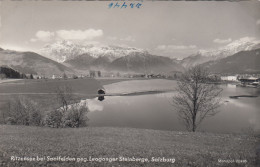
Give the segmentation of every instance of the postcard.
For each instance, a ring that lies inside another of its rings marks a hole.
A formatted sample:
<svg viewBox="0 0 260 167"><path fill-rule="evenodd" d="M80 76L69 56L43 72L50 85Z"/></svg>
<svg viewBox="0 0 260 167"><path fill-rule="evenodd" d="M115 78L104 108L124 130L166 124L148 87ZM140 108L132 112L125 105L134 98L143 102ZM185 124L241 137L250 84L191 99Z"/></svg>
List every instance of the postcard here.
<svg viewBox="0 0 260 167"><path fill-rule="evenodd" d="M0 5L0 166L7 167L21 166L26 167L69 167L73 166L102 167L156 167L181 166L185 167L228 166L260 166L260 160L260 36L260 1L242 1L238 0L228 1L184 1L150 0L110 0L106 1L70 0L1 0Z"/></svg>

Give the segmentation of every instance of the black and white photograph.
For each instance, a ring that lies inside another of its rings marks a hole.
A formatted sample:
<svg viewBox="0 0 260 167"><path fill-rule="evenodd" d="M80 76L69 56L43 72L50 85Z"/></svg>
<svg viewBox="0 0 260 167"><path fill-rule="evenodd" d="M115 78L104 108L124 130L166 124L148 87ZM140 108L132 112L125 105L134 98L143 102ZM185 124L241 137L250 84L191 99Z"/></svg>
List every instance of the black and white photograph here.
<svg viewBox="0 0 260 167"><path fill-rule="evenodd" d="M54 0L0 0L0 167L150 167L255 167L260 166L260 0L178 1L168 0Z"/></svg>

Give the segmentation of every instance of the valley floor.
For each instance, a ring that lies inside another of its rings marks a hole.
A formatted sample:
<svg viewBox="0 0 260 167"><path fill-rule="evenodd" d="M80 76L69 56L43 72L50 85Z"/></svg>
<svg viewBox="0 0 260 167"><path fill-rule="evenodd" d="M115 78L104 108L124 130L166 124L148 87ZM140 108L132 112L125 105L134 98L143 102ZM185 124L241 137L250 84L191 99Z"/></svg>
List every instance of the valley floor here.
<svg viewBox="0 0 260 167"><path fill-rule="evenodd" d="M56 129L41 127L35 127L0 125L0 166L24 166L28 167L33 166L123 166L210 166L256 166L256 151L257 137L238 134L217 134L196 132L196 133L172 131L166 131L128 128L98 127L90 127L74 129ZM25 157L24 162L20 159ZM108 162L110 157L112 162ZM162 161L160 162L152 162L154 161Z"/></svg>

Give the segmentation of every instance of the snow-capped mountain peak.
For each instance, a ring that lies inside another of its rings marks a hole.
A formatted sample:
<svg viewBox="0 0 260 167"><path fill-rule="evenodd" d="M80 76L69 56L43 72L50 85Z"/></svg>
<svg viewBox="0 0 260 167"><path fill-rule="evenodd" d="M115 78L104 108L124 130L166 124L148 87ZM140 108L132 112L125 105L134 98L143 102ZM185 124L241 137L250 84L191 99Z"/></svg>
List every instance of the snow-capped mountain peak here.
<svg viewBox="0 0 260 167"><path fill-rule="evenodd" d="M213 61L228 57L229 56L231 56L241 51L248 51L260 48L260 41L255 39L256 38L249 37L245 37L234 41L225 46L221 47L217 49L205 50L200 50L195 54L185 58L181 61L181 64L185 67L190 67L195 65L204 63L209 61Z"/></svg>
<svg viewBox="0 0 260 167"><path fill-rule="evenodd" d="M96 45L92 44L84 45L75 44L70 41L66 41L62 40L64 41L59 41L53 44L49 44L39 51L42 55L56 61L61 62L72 59L78 56L83 54L87 54L95 58L106 56L110 61L112 61L118 58L137 52L145 53L148 52L144 50L131 47L111 46L100 45Z"/></svg>
<svg viewBox="0 0 260 167"><path fill-rule="evenodd" d="M250 37L245 37L234 41L223 47L217 48L219 49L205 50L199 50L197 54L204 56L212 56L217 58L217 59L226 57L234 54L241 51L248 51L260 47L260 41L255 39L256 38Z"/></svg>

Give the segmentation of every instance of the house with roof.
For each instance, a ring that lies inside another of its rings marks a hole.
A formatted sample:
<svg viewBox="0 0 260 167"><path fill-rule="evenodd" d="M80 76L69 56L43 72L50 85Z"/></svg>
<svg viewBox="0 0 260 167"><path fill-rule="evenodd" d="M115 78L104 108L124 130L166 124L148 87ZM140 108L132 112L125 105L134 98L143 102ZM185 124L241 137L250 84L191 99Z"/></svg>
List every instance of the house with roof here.
<svg viewBox="0 0 260 167"><path fill-rule="evenodd" d="M221 76L221 78L220 76L221 80L226 81L238 81L237 78L237 76Z"/></svg>
<svg viewBox="0 0 260 167"><path fill-rule="evenodd" d="M260 78L258 78L250 76L251 77L244 77L239 79L239 81L240 81L242 85L248 85L259 86L260 84L259 85L260 79Z"/></svg>

